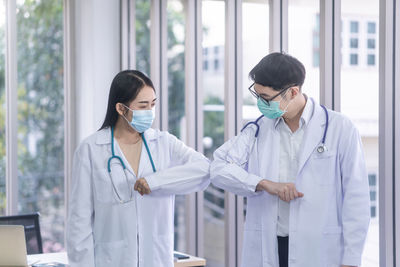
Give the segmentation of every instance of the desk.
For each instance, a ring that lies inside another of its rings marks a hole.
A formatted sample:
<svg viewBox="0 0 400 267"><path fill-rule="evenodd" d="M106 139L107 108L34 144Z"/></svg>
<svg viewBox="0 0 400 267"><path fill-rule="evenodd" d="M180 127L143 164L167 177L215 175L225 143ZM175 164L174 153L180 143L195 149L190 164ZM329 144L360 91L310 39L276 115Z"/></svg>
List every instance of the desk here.
<svg viewBox="0 0 400 267"><path fill-rule="evenodd" d="M174 267L181 267L198 266L206 266L206 260L202 258L195 257L184 253L174 251L177 253L189 256L189 259L184 259L177 261L174 262Z"/></svg>
<svg viewBox="0 0 400 267"><path fill-rule="evenodd" d="M65 264L68 264L68 259L67 254L66 252L63 252L59 253L52 253L40 254L28 255L28 262L31 263L39 263L38 260L41 263L52 262L57 262ZM200 266L205 266L206 262L206 260L201 258L194 257L183 253L178 252L178 253L189 256L190 258L188 259L176 261L174 263L174 267L179 267Z"/></svg>
<svg viewBox="0 0 400 267"><path fill-rule="evenodd" d="M68 259L67 254L66 252L63 252L59 253L55 253L37 254L27 255L28 263L28 264L41 263L57 262L59 263L68 264Z"/></svg>

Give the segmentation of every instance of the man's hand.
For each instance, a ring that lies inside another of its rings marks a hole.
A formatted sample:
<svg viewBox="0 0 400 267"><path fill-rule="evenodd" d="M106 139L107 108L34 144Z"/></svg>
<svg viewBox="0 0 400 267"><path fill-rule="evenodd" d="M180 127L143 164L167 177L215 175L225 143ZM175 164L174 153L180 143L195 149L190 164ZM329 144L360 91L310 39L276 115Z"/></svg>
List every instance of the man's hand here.
<svg viewBox="0 0 400 267"><path fill-rule="evenodd" d="M288 202L295 199L296 198L302 197L305 195L302 193L297 191L294 183L278 183L266 180L261 180L263 181L260 181L256 188L256 191L265 191L273 195L277 195L282 200Z"/></svg>
<svg viewBox="0 0 400 267"><path fill-rule="evenodd" d="M134 190L139 192L142 196L146 194L150 194L151 192L150 188L145 178L141 178L137 180L134 186Z"/></svg>

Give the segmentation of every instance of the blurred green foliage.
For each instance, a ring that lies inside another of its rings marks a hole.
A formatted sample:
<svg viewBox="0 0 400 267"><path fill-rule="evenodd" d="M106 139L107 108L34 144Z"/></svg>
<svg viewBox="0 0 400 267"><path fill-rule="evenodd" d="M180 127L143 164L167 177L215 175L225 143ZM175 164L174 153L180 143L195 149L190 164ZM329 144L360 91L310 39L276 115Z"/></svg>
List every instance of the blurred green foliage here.
<svg viewBox="0 0 400 267"><path fill-rule="evenodd" d="M17 47L18 87L16 88L18 96L18 152L19 203L18 208L20 214L39 211L41 215L41 224L44 247L45 251L56 251L62 248L64 233L64 152L64 112L63 65L63 0L26 0L17 2ZM0 171L0 213L4 213L5 204L4 197L5 153L5 89L4 85L5 69L4 55L5 51L4 29L0 29L0 50L3 54L0 58Z"/></svg>

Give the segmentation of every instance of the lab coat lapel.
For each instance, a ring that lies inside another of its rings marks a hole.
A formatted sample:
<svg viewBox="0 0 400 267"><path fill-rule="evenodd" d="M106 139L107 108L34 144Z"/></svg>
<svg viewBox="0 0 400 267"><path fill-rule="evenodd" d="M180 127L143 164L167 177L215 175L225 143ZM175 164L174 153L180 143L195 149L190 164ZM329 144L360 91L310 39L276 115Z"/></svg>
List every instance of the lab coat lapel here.
<svg viewBox="0 0 400 267"><path fill-rule="evenodd" d="M265 121L265 126L264 124L259 127L261 132L258 138L258 144L256 148L258 157L259 175L273 181L278 182L279 180L279 162L280 140L280 136L279 132L274 128L275 121L271 120L265 118L264 120L268 120L270 121ZM275 153L270 153L273 151Z"/></svg>
<svg viewBox="0 0 400 267"><path fill-rule="evenodd" d="M143 178L144 175L149 173L149 167L151 170L151 165L149 160L148 157L147 151L145 147L144 142L142 142L142 146L141 151L140 160L138 168L138 179L141 178ZM150 145L148 141L149 148L150 150Z"/></svg>
<svg viewBox="0 0 400 267"><path fill-rule="evenodd" d="M316 148L322 141L325 124L325 115L323 109L313 101L313 113L311 119L306 127L303 141L302 145L302 149L300 151L298 174L300 173L307 161L313 152Z"/></svg>
<svg viewBox="0 0 400 267"><path fill-rule="evenodd" d="M140 179L146 175L153 173L153 169L151 163L150 158L146 149L144 142L143 141L142 147L139 166L138 169L138 173ZM153 154L154 156L154 143L156 139L156 134L155 130L151 129L149 129L143 133L146 140L150 153L154 159ZM157 166L155 166L156 168L157 170Z"/></svg>

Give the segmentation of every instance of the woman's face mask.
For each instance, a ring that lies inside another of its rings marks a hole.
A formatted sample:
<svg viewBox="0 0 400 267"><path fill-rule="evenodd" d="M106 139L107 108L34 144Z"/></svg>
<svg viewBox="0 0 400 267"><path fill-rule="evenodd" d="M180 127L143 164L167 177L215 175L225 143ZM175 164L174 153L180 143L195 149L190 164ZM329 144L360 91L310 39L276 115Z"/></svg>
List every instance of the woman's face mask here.
<svg viewBox="0 0 400 267"><path fill-rule="evenodd" d="M142 133L151 127L154 120L155 116L154 108L149 110L137 110L131 109L125 105L124 105L126 108L132 111L132 118L130 122L125 116L123 116L133 129L140 133Z"/></svg>

